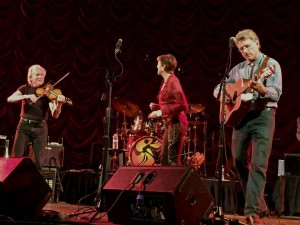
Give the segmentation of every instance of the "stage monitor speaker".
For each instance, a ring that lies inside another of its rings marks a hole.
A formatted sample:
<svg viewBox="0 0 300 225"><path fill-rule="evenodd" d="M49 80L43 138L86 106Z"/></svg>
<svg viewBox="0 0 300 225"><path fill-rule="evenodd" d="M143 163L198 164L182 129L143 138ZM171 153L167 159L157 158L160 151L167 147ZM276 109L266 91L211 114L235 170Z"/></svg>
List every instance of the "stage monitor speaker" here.
<svg viewBox="0 0 300 225"><path fill-rule="evenodd" d="M38 215L42 210L42 209L51 197L51 189L42 176L31 159L27 157L24 158L16 157L14 158L0 158L0 214L3 215L15 217L34 217Z"/></svg>
<svg viewBox="0 0 300 225"><path fill-rule="evenodd" d="M117 170L103 188L104 202L107 211L109 221L119 224L162 224L175 225L179 224L192 225L197 225L208 216L214 206L214 199L203 183L200 176L194 167L177 166L172 167L156 166L139 167L123 166Z"/></svg>

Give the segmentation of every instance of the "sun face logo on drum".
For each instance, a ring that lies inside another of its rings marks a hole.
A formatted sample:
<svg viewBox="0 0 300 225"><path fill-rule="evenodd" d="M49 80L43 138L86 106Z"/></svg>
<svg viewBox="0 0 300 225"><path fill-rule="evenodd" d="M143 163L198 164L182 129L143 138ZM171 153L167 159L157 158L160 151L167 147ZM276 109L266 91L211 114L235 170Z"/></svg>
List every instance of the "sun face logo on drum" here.
<svg viewBox="0 0 300 225"><path fill-rule="evenodd" d="M123 98L114 98L112 101L112 107L118 114L116 121L116 132L119 137L119 148L125 152L125 161L123 165L140 166L147 166L160 165L160 161L162 153L162 140L165 128L162 118L157 118L153 119L148 118L144 118L142 113L139 107L133 103ZM204 154L196 151L197 144L196 129L198 126L202 126L207 130L207 122L198 120L197 114L204 112L204 107L200 104L189 104L189 109L186 113L189 120L189 130L185 141L183 153L183 164L192 165L198 168L203 164L205 159ZM119 120L123 120L122 126L119 128ZM194 135L191 135L191 130L194 130ZM131 121L128 126L127 120ZM191 141L192 145L193 149L191 149ZM116 159L115 154L113 159Z"/></svg>

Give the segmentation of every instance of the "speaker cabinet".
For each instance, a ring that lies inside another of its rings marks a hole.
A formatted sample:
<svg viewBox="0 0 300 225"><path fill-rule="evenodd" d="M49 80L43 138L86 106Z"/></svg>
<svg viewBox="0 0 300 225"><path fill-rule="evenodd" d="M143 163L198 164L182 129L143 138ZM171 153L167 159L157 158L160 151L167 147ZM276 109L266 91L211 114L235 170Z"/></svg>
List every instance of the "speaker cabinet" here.
<svg viewBox="0 0 300 225"><path fill-rule="evenodd" d="M194 167L177 166L175 167L163 167L157 166L137 167L125 166L119 168L103 188L104 199L109 221L119 224L169 224L175 225L179 224L194 225L198 224L208 216L214 205L214 199L204 185L199 174Z"/></svg>
<svg viewBox="0 0 300 225"><path fill-rule="evenodd" d="M47 167L63 167L64 159L64 148L61 143L56 145L54 144L48 144L45 150L44 157L44 158L42 162L42 166Z"/></svg>
<svg viewBox="0 0 300 225"><path fill-rule="evenodd" d="M285 175L288 176L300 176L300 166L299 168L300 162L300 154L294 153L290 154L285 154L285 160L284 164L285 170Z"/></svg>
<svg viewBox="0 0 300 225"><path fill-rule="evenodd" d="M51 197L51 189L42 176L30 158L17 158L0 158L0 214L5 215L16 217L20 217L24 216L28 217L32 216L36 216L40 213L42 209Z"/></svg>

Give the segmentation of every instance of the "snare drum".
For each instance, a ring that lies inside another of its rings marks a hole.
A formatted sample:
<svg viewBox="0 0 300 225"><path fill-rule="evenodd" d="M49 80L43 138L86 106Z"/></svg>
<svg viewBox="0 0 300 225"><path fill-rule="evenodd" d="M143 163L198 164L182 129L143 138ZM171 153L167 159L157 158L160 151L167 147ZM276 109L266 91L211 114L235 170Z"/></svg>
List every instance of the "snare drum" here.
<svg viewBox="0 0 300 225"><path fill-rule="evenodd" d="M132 165L135 166L151 166L155 164L159 164L160 162L162 151L162 141L158 138L154 136L146 136L138 139L137 139L131 147L130 152L130 160Z"/></svg>

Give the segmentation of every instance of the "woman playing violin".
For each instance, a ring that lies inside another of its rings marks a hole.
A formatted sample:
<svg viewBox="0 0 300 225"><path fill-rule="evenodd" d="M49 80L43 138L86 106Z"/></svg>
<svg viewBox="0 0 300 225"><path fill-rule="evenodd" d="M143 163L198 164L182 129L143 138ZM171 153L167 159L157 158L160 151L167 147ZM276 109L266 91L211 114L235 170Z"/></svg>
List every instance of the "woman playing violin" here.
<svg viewBox="0 0 300 225"><path fill-rule="evenodd" d="M22 104L19 123L16 130L12 152L12 156L19 157L23 157L25 149L27 149L26 143L31 142L34 155L34 162L38 169L41 169L44 155L44 150L46 149L48 132L48 127L47 123L49 108L53 118L58 118L61 112L62 105L65 103L65 96L59 94L56 99L51 100L47 95L39 96L36 95L38 89L43 85L46 74L46 70L39 65L32 65L28 70L27 79L28 83L19 87L12 95L8 97L7 102L14 103L22 101Z"/></svg>

